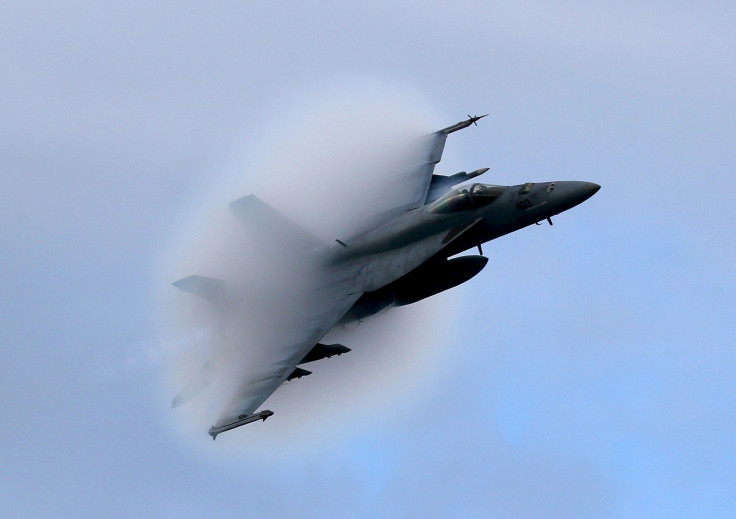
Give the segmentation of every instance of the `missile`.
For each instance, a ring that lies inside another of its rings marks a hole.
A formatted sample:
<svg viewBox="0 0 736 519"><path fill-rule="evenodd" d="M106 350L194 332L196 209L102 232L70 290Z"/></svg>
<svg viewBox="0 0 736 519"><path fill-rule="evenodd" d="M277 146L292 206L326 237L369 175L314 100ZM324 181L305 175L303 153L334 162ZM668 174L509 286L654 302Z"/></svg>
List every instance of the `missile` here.
<svg viewBox="0 0 736 519"><path fill-rule="evenodd" d="M449 134L468 127L472 124L475 124L477 127L477 121L485 117L490 114L486 114L481 116L472 116L468 115L468 119L455 124L451 126L438 131L435 133L442 134Z"/></svg>
<svg viewBox="0 0 736 519"><path fill-rule="evenodd" d="M443 177L439 175L435 175L432 180L438 188L441 184L441 188L448 188L459 184L481 175L490 170L487 167L485 168L480 168L468 173L464 171L459 172L448 177Z"/></svg>
<svg viewBox="0 0 736 519"><path fill-rule="evenodd" d="M308 363L313 361L320 360L324 358L328 358L334 355L340 355L351 351L351 349L341 344L333 344L329 345L317 343L305 356L299 363L300 364Z"/></svg>
<svg viewBox="0 0 736 519"><path fill-rule="evenodd" d="M240 415L238 419L230 423L217 427L213 426L208 430L211 437L215 440L217 435L221 433L259 420L265 421L266 419L274 414L271 410L264 410L251 415Z"/></svg>
<svg viewBox="0 0 736 519"><path fill-rule="evenodd" d="M312 374L312 372L298 367L294 369L294 371L287 377L287 381L290 381L294 379L299 379L305 376Z"/></svg>
<svg viewBox="0 0 736 519"><path fill-rule="evenodd" d="M465 178L464 181L466 181L472 178L474 178L481 175L489 170L489 168L480 168L478 169L473 171L465 174Z"/></svg>

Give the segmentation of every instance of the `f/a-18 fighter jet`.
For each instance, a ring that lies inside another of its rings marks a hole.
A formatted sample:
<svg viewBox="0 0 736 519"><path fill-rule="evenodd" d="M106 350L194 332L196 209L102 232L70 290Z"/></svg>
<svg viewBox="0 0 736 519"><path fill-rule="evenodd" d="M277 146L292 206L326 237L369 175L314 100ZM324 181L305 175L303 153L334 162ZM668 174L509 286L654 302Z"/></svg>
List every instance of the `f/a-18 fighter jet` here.
<svg viewBox="0 0 736 519"><path fill-rule="evenodd" d="M278 307L286 317L278 323L278 330L258 330L258 340L269 343L261 356L252 356L239 369L237 387L233 387L233 395L209 433L214 440L218 434L274 415L270 410L256 411L283 382L309 375L310 371L298 366L306 363L349 352L346 346L319 342L334 326L366 318L390 306L408 305L466 282L480 272L488 261L482 252L481 244L530 225L542 222L585 201L599 190L599 184L581 181L556 181L508 186L466 182L486 172L488 168L446 176L433 174L435 165L440 161L448 135L476 123L482 116L475 116L429 135L421 160L403 174L401 200L391 200L391 207L377 207L375 218L365 230L352 237L336 237L332 245L326 244L255 196L250 195L232 202L230 208L234 216L246 227L266 226L272 244L275 240L287 254L299 253L310 259L303 275L311 280L306 296ZM205 299L215 306L234 308L233 312L249 312L263 301L249 301L242 288L223 280L193 274L174 283L176 287ZM196 379L174 398L174 407L187 401L215 376L211 362L206 364ZM456 255L477 248L479 254Z"/></svg>

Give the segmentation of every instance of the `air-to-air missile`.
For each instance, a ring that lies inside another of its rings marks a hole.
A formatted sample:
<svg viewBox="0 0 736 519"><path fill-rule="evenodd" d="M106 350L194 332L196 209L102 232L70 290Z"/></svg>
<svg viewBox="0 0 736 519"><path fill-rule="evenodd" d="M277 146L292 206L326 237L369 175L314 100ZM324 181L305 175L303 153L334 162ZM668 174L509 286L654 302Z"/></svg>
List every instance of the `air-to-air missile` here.
<svg viewBox="0 0 736 519"><path fill-rule="evenodd" d="M253 422L260 420L264 421L275 413L269 410L264 410L250 415L241 415L236 421L217 427L211 427L209 431L210 436L215 440L218 434L241 426Z"/></svg>

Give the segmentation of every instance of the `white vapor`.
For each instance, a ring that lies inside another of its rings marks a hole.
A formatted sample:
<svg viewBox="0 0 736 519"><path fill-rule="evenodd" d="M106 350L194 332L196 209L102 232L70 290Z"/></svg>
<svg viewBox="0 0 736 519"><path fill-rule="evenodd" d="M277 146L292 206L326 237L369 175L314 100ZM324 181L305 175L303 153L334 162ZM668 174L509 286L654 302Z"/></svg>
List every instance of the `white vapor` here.
<svg viewBox="0 0 736 519"><path fill-rule="evenodd" d="M248 155L213 183L211 195L201 197L194 221L182 225L181 237L171 251L163 273L169 282L195 274L226 280L244 292L243 303L225 310L193 295L169 287L163 300L165 317L164 340L174 347L168 386L172 396L185 387L213 354L212 383L191 401L171 412L185 425L186 435L205 440L207 429L217 420L246 370L259 369L277 354L278 345L299 332L297 324L305 310L314 305L330 305L330 296L321 297L321 276L288 244L264 242L262 235L247 232L228 209L229 202L252 193L329 246L359 231L376 213L394 207L406 188L404 170L418 159L420 137L436 129L436 120L414 94L392 87L351 83L299 101L299 109L277 115L278 125L268 130L248 128L255 136L244 150ZM384 312L358 326L354 324L332 330L322 342L340 342L354 350L346 355L307 364L311 377L284 383L260 409L272 409L277 414L267 422L242 427L217 438L218 449L244 444L249 455L266 444L278 448L303 445L305 438L317 445L328 429L330 441L367 421L368 417L391 402L403 403L439 360L446 297Z"/></svg>

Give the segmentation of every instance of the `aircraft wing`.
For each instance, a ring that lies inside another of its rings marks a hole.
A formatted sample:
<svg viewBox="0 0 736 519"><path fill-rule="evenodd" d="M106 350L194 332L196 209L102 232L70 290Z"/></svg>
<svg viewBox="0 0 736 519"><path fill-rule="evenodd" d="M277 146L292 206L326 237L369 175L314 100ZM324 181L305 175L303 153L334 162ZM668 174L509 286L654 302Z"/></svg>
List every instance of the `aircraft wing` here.
<svg viewBox="0 0 736 519"><path fill-rule="evenodd" d="M431 201L428 197L433 179L434 168L441 160L447 136L451 133L465 128L489 114L481 116L474 116L448 127L444 128L426 136L420 147L422 155L415 163L409 165L408 169L402 177L396 179L400 185L396 192L401 194L400 200L391 200L396 203L393 207L385 208L371 219L356 234L362 234L376 228L408 211L422 206ZM459 179L456 183L463 181Z"/></svg>
<svg viewBox="0 0 736 519"><path fill-rule="evenodd" d="M214 439L219 433L271 415L270 411L255 412L276 389L293 375L299 377L296 367L305 356L357 301L362 294L360 277L364 274L360 265L352 261L326 269L314 264L314 276L304 273L298 277L315 281L309 287L303 286L293 298L290 292L277 301L250 301L248 308L264 318L249 316L256 338L250 337L257 345L258 354L251 355L242 366L237 366L237 388L210 432ZM251 195L231 203L231 210L247 231L257 237L259 245L280 251L286 258L325 248L325 245L256 197ZM371 223L379 225L399 216L407 211L424 205L432 180L435 165L441 160L447 135L476 123L482 117L472 117L427 136L423 156L402 179L408 189L400 190L403 194L398 206L385 210L376 217L379 221ZM174 286L217 304L236 304L244 297L241 289L221 280L195 275L176 282ZM212 367L206 365L201 376L175 398L174 405L182 403L204 387L212 377ZM273 293L277 295L287 291L274 287Z"/></svg>
<svg viewBox="0 0 736 519"><path fill-rule="evenodd" d="M421 163L416 166L411 175L411 180L415 183L416 187L412 193L410 200L407 200L406 210L412 209L423 206L426 199L435 165L442 159L442 153L445 149L445 143L448 135L469 126L486 116L482 115L469 118L435 132L428 136L427 151L426 157Z"/></svg>
<svg viewBox="0 0 736 519"><path fill-rule="evenodd" d="M172 283L178 288L209 302L219 318L217 333L218 349L200 371L173 400L172 408L185 403L216 379L229 381L222 389L232 396L209 433L214 437L221 432L258 419L253 413L287 379L309 373L296 368L310 351L353 305L362 294L360 287L360 265L350 264L324 266L321 252L327 247L303 229L254 195L250 195L231 203L231 211L260 248L269 250L272 276L267 287L242 286L223 280L200 275L192 275ZM245 348L241 341L248 341Z"/></svg>
<svg viewBox="0 0 736 519"><path fill-rule="evenodd" d="M412 193L411 199L407 201L406 210L413 209L424 205L430 186L435 165L440 162L447 137L451 133L463 129L475 123L480 119L487 115L470 117L466 120L457 123L453 125L442 129L428 136L427 154L425 159L418 165L412 173L412 181L415 182L416 188Z"/></svg>
<svg viewBox="0 0 736 519"><path fill-rule="evenodd" d="M216 423L210 430L210 435L214 438L220 433L239 426L272 415L270 411L255 412L280 385L291 378L296 378L310 373L297 371L297 366L330 329L342 318L360 297L370 281L371 271L380 270L385 267L378 253L371 261L359 262L333 263L328 268L319 271L317 282L312 285L313 289L300 296L298 301L283 310L284 319L270 325L277 327L270 336L276 340L264 345L268 351L261 359L255 359L246 366L234 395ZM462 226L429 236L406 248L402 253L408 263L419 249L440 250L481 220L477 219ZM392 250L386 254L396 254Z"/></svg>
<svg viewBox="0 0 736 519"><path fill-rule="evenodd" d="M362 293L350 293L356 279L350 271L342 270L343 275L337 274L333 271L329 273L331 281L310 292L285 312L291 316L299 316L292 322L287 318L277 324L278 328L270 336L278 339L274 344L266 345L268 353L259 359L254 359L243 371L238 388L216 423L210 430L213 439L221 432L236 427L253 416L258 407L283 383L293 375L297 377L302 376L295 372L296 367L307 354L355 303Z"/></svg>

